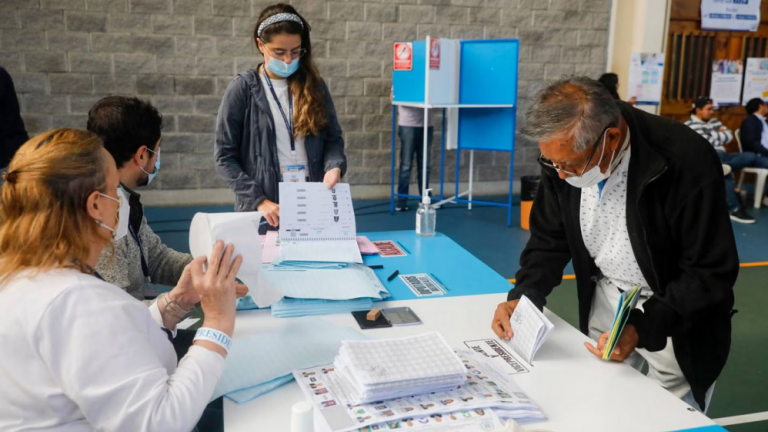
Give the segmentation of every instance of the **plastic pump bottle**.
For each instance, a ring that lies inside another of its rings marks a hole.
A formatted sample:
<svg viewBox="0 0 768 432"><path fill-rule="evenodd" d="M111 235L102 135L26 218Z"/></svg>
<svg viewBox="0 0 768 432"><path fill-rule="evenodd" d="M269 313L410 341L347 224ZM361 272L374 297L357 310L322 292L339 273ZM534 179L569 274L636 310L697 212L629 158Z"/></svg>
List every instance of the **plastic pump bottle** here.
<svg viewBox="0 0 768 432"><path fill-rule="evenodd" d="M436 214L436 210L431 205L431 201L429 193L432 189L427 189L426 194L422 199L422 201L417 210L416 215L416 234L422 236L435 236Z"/></svg>

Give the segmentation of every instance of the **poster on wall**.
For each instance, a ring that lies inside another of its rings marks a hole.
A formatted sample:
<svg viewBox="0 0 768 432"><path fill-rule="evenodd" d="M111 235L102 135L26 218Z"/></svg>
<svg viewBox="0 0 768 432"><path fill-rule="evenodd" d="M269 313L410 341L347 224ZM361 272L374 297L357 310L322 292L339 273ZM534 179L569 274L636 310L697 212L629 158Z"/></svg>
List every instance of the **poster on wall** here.
<svg viewBox="0 0 768 432"><path fill-rule="evenodd" d="M413 55L413 47L411 42L396 42L394 45L394 53L393 66L395 71L412 71Z"/></svg>
<svg viewBox="0 0 768 432"><path fill-rule="evenodd" d="M665 57L663 53L632 53L630 60L628 92L627 99L636 98L636 105L659 105L661 98Z"/></svg>
<svg viewBox="0 0 768 432"><path fill-rule="evenodd" d="M747 58L746 72L744 79L744 86L742 98L742 103L746 105L748 101L754 98L759 98L768 102L768 58Z"/></svg>
<svg viewBox="0 0 768 432"><path fill-rule="evenodd" d="M743 64L742 60L714 60L712 67L712 77L709 97L712 99L715 106L721 106L738 105L740 102L741 89L743 74Z"/></svg>
<svg viewBox="0 0 768 432"><path fill-rule="evenodd" d="M761 0L702 0L701 5L702 29L711 30L757 31L760 20L760 12Z"/></svg>

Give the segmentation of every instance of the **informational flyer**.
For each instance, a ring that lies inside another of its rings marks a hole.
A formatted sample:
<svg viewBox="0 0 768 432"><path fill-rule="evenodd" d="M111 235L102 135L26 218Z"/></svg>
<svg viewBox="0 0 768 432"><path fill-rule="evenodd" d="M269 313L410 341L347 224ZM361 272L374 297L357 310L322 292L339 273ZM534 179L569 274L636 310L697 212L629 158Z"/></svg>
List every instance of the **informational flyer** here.
<svg viewBox="0 0 768 432"><path fill-rule="evenodd" d="M768 58L748 58L744 80L744 86L742 98L742 102L745 106L752 98L759 98L763 100L768 100Z"/></svg>
<svg viewBox="0 0 768 432"><path fill-rule="evenodd" d="M761 0L702 0L701 5L702 29L709 30L757 31L760 21L760 12Z"/></svg>
<svg viewBox="0 0 768 432"><path fill-rule="evenodd" d="M710 92L710 96L715 106L721 106L738 105L740 102L741 90L743 75L743 62L740 60L714 60L712 67L712 78Z"/></svg>
<svg viewBox="0 0 768 432"><path fill-rule="evenodd" d="M636 98L636 105L659 105L661 100L665 57L664 53L632 53L630 60L628 91L627 99Z"/></svg>

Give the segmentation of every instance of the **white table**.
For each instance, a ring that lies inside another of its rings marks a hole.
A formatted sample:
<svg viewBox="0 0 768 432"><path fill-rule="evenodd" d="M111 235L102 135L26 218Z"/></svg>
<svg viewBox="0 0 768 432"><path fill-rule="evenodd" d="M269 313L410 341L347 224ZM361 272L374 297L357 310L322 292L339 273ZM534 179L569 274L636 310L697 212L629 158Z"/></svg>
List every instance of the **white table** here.
<svg viewBox="0 0 768 432"><path fill-rule="evenodd" d="M723 431L713 421L690 407L629 366L614 362L604 362L588 352L583 345L588 338L547 309L546 314L555 326L555 330L537 354L530 373L513 375L513 380L542 408L549 421L526 425L526 429L542 428L557 432L674 431L696 428L708 431ZM371 330L364 331L375 337L400 337L435 330L440 331L454 348L466 348L463 341L496 338L489 326L496 306L507 297L503 294L484 295L387 302L380 303L383 307L410 306L421 319L424 325ZM241 406L224 398L225 432L281 432L290 430L290 413L292 404L305 400L297 384L293 382ZM273 319L268 310L238 312L234 341L265 329L283 325L286 319ZM359 328L350 314L321 316L329 322Z"/></svg>

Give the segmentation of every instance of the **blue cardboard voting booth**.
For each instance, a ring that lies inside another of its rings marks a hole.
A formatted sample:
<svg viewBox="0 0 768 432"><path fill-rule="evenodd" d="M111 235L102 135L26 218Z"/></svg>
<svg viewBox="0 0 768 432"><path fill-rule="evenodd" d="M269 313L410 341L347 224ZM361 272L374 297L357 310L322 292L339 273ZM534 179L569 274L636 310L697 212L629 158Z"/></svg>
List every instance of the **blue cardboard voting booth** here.
<svg viewBox="0 0 768 432"><path fill-rule="evenodd" d="M418 195L403 195L395 193L396 110L399 105L425 109L425 120L430 109L443 109L440 168L440 190L437 205L447 203L466 203L471 211L472 203L507 207L508 225L511 225L513 165L515 137L519 39L459 40L427 37L426 40L395 44L393 83L391 199L390 210L394 212L395 199L400 197L419 198L427 194L425 189ZM474 151L508 152L510 161L508 200L504 202L473 200L472 195ZM456 149L455 194L447 199L444 194L445 154L446 149ZM469 151L469 185L466 191L460 192L459 187L461 151ZM409 62L398 62L398 51L408 53L409 49L412 56ZM426 186L426 171L428 156L423 159L422 184ZM425 126L424 137L424 154L427 155L427 131Z"/></svg>

